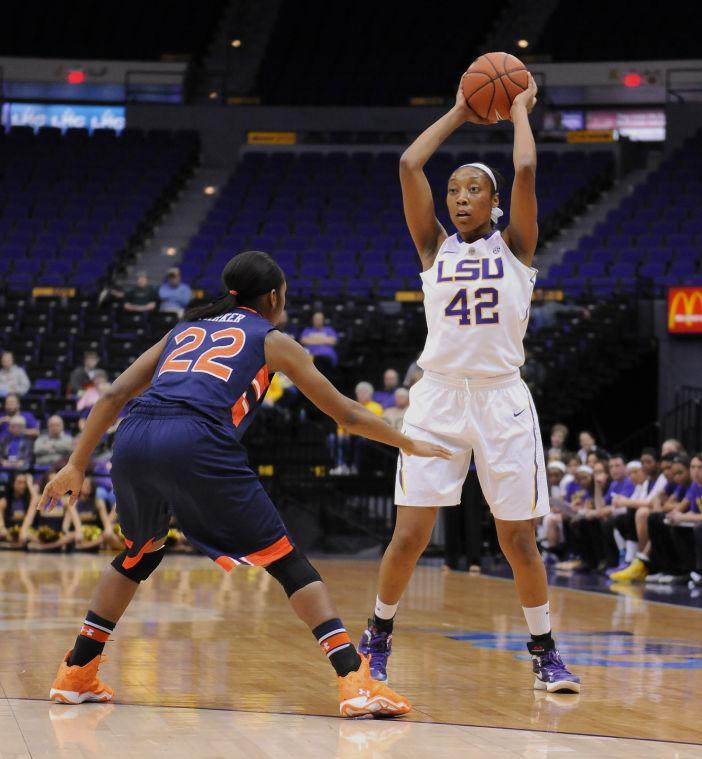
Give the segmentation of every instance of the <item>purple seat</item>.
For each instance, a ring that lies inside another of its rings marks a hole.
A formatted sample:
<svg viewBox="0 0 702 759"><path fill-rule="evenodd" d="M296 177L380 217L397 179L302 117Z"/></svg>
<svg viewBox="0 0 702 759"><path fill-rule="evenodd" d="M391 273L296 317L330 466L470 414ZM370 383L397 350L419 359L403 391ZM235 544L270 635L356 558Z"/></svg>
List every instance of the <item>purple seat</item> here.
<svg viewBox="0 0 702 759"><path fill-rule="evenodd" d="M548 273L550 277L560 279L566 279L572 276L574 272L574 268L572 264L561 263L563 264L555 264L551 266Z"/></svg>
<svg viewBox="0 0 702 759"><path fill-rule="evenodd" d="M587 263L580 266L579 271L580 276L587 278L595 278L602 277L605 272L605 266L601 263Z"/></svg>
<svg viewBox="0 0 702 759"><path fill-rule="evenodd" d="M643 278L656 279L660 279L665 275L666 269L665 263L661 262L651 262L641 266L639 270L639 276Z"/></svg>
<svg viewBox="0 0 702 759"><path fill-rule="evenodd" d="M699 262L702 258L702 246L691 246L690 245L683 247L678 247L676 251L675 258L678 261L686 261Z"/></svg>
<svg viewBox="0 0 702 759"><path fill-rule="evenodd" d="M610 277L618 279L634 280L636 276L636 267L633 263L620 262L622 263L617 263L612 266L609 271Z"/></svg>
<svg viewBox="0 0 702 759"><path fill-rule="evenodd" d="M586 258L586 251L582 250L570 250L565 253L562 260L563 263L573 266L578 266L585 262Z"/></svg>
<svg viewBox="0 0 702 759"><path fill-rule="evenodd" d="M695 265L693 261L687 260L676 260L671 265L669 269L669 275L676 277L687 277L695 274Z"/></svg>
<svg viewBox="0 0 702 759"><path fill-rule="evenodd" d="M57 379L44 378L40 378L33 381L32 390L37 392L48 393L59 395L61 390L61 381Z"/></svg>
<svg viewBox="0 0 702 759"><path fill-rule="evenodd" d="M643 249L637 248L629 248L621 251L618 259L620 263L633 264L637 264L643 260L645 253Z"/></svg>

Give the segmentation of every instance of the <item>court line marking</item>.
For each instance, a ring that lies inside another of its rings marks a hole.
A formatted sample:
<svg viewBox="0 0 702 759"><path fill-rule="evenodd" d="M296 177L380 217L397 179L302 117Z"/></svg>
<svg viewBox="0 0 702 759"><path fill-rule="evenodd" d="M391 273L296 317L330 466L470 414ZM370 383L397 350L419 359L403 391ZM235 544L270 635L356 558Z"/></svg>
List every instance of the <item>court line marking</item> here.
<svg viewBox="0 0 702 759"><path fill-rule="evenodd" d="M625 740L691 746L701 746L702 742L663 739L591 733L582 733L569 731L547 730L528 727L522 727L486 725L467 723L424 721L414 720L395 717L391 718L379 719L378 722L392 722L422 725L477 728L496 730L524 731L549 735L562 735L566 736L604 738L616 740ZM216 712L275 716L308 717L338 720L341 725L343 721L350 722L353 720L332 715L275 711L265 712L247 709L203 706L194 706L171 704L154 704L127 702L112 700L101 704L112 704L133 707L145 707L157 709L172 709L198 711L211 711ZM51 702L47 700L27 697L13 698L8 697L8 701L34 702L50 704L54 706L72 706Z"/></svg>
<svg viewBox="0 0 702 759"><path fill-rule="evenodd" d="M623 597L622 595L606 592L548 584L549 594L552 589L578 593L583 593L616 600ZM634 599L649 604L658 605L669 608L681 609L702 612L702 607L651 600L642 597ZM472 578L494 580L513 583L513 578L507 578L484 573L473 575L466 574ZM632 598L632 596L627 597Z"/></svg>

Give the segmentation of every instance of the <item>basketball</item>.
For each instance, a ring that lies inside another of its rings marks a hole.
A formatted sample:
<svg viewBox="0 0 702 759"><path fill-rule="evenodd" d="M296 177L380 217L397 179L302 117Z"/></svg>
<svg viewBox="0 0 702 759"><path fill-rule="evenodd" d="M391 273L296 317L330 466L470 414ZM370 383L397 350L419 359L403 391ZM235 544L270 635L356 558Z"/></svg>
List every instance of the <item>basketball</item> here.
<svg viewBox="0 0 702 759"><path fill-rule="evenodd" d="M522 62L513 55L502 52L492 52L480 56L469 67L462 78L462 91L469 106L477 115L493 123L508 118L513 99L528 87L528 71Z"/></svg>

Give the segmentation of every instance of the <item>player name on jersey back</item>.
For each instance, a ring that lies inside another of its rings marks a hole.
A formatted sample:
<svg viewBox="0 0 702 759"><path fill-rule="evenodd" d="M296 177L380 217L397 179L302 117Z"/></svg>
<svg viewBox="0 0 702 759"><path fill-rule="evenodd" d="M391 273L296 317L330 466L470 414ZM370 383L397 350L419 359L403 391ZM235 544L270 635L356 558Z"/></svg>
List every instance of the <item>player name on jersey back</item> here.
<svg viewBox="0 0 702 759"><path fill-rule="evenodd" d="M451 376L481 378L498 376L515 372L524 362L523 341L528 322L530 304L537 271L521 263L508 248L498 230L490 235L469 243L464 242L458 235L449 236L442 245L431 268L421 273L428 330L427 340L418 364L422 369Z"/></svg>

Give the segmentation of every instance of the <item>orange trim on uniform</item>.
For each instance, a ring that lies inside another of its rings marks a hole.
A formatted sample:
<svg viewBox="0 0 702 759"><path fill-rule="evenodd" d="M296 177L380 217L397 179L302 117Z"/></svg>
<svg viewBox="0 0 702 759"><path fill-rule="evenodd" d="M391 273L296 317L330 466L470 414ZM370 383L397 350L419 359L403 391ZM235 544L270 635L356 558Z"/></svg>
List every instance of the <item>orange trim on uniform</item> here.
<svg viewBox="0 0 702 759"><path fill-rule="evenodd" d="M225 555L222 555L215 560L215 563L225 570L225 571L229 572L239 564L236 561L230 557Z"/></svg>
<svg viewBox="0 0 702 759"><path fill-rule="evenodd" d="M245 561L257 566L267 566L277 560L290 553L294 549L287 536L284 536L270 546L259 551L243 557Z"/></svg>
<svg viewBox="0 0 702 759"><path fill-rule="evenodd" d="M264 364L257 373L252 383L256 396L259 401L266 391L270 383L269 378L268 366Z"/></svg>
<svg viewBox="0 0 702 759"><path fill-rule="evenodd" d="M80 631L80 635L91 639L101 643L106 643L109 638L109 634L88 624L83 624Z"/></svg>
<svg viewBox="0 0 702 759"><path fill-rule="evenodd" d="M351 639L346 631L344 631L331 636L320 643L321 648L325 654L330 653L341 646L351 643Z"/></svg>
<svg viewBox="0 0 702 759"><path fill-rule="evenodd" d="M246 397L246 393L244 393L231 408L232 417L232 421L235 426L238 427L250 410L249 404Z"/></svg>
<svg viewBox="0 0 702 759"><path fill-rule="evenodd" d="M136 556L126 556L122 564L124 569L129 569L135 566L142 559L145 552L147 552L149 548L153 547L153 539L149 539L139 551ZM129 547L132 548L131 544Z"/></svg>

